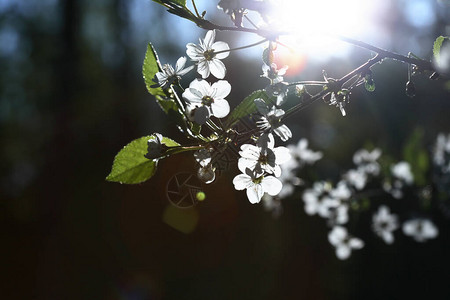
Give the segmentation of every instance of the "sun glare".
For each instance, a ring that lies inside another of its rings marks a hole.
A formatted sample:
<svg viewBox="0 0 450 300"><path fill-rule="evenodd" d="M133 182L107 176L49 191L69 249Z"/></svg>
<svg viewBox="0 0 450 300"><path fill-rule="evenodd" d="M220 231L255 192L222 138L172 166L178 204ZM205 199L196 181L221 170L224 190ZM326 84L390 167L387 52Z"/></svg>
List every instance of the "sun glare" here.
<svg viewBox="0 0 450 300"><path fill-rule="evenodd" d="M358 34L366 26L374 1L362 0L311 0L307 1L297 0L281 0L281 4L277 13L283 22L285 26L299 33L331 33L349 35Z"/></svg>
<svg viewBox="0 0 450 300"><path fill-rule="evenodd" d="M280 38L280 42L284 43L290 47L290 52L296 51L294 56L298 56L299 53L310 57L314 56L317 59L327 59L331 56L336 56L345 55L349 49L347 45L338 42L332 35L343 35L357 38L370 27L370 23L373 16L375 1L363 0L311 0L307 1L303 0L280 0L280 5L275 13L276 19L282 20L282 28L294 34Z"/></svg>

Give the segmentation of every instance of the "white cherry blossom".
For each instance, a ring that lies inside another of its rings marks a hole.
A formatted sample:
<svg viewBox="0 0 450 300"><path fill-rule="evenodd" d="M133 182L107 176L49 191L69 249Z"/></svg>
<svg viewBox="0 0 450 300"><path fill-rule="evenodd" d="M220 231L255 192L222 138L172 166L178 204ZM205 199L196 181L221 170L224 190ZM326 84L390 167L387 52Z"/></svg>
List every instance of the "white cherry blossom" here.
<svg viewBox="0 0 450 300"><path fill-rule="evenodd" d="M352 236L348 234L347 228L340 226L335 226L332 230L328 235L328 239L331 244L336 248L336 255L339 259L344 260L350 257L351 251L354 249L360 249L364 247L364 242L360 239Z"/></svg>
<svg viewBox="0 0 450 300"><path fill-rule="evenodd" d="M242 167L239 168L242 173L233 178L233 183L236 190L242 190L246 189L247 196L251 204L259 203L264 194L267 193L272 196L276 195L281 191L282 187L282 183L278 179L273 176L269 176L261 175L257 174L248 168L243 170Z"/></svg>
<svg viewBox="0 0 450 300"><path fill-rule="evenodd" d="M186 47L187 49L186 53L193 61L197 62L197 72L205 79L211 74L219 79L224 79L226 72L226 68L221 59L228 57L229 53L229 47L227 43L220 41L215 42L215 37L216 33L215 30L209 30L206 34L205 38L199 40L199 45L188 43Z"/></svg>
<svg viewBox="0 0 450 300"><path fill-rule="evenodd" d="M265 64L264 63L262 67L263 73L262 77L268 78L271 82L271 84L275 84L279 83L283 81L283 77L285 74L288 68L288 66L284 66L284 67L278 70L276 65L277 64L273 63L269 66Z"/></svg>
<svg viewBox="0 0 450 300"><path fill-rule="evenodd" d="M241 157L238 161L238 165L239 169L244 169L248 168L258 174L262 174L266 172L270 174L274 174L278 178L281 174L281 169L280 165L290 159L289 149L285 147L274 147L274 141L273 136L269 133L267 144L263 146L261 145L257 145L245 144L241 146L241 150L239 153Z"/></svg>
<svg viewBox="0 0 450 300"><path fill-rule="evenodd" d="M406 184L411 185L414 181L414 177L411 170L410 164L404 161L402 161L392 166L391 167L391 172L393 176L405 182Z"/></svg>
<svg viewBox="0 0 450 300"><path fill-rule="evenodd" d="M365 170L357 169L351 169L345 173L343 177L348 181L348 183L355 187L358 190L362 190L365 186L367 182L367 174L363 171Z"/></svg>
<svg viewBox="0 0 450 300"><path fill-rule="evenodd" d="M394 242L394 238L393 231L399 228L397 215L391 214L389 208L384 205L379 207L377 212L373 214L372 221L372 228L374 232L388 244L392 244Z"/></svg>
<svg viewBox="0 0 450 300"><path fill-rule="evenodd" d="M276 107L269 108L269 107L262 98L258 98L254 100L254 102L258 111L262 116L261 119L257 121L257 126L262 130L271 129L269 130L279 136L282 141L286 141L292 137L292 133L288 127L280 121L285 112L281 109L277 109Z"/></svg>
<svg viewBox="0 0 450 300"><path fill-rule="evenodd" d="M190 83L189 87L183 92L182 96L188 103L189 111L193 112L195 121L199 124L204 124L212 115L218 118L222 118L228 115L230 108L228 102L223 98L227 97L231 90L231 85L225 80L219 80L211 85L206 81L202 79L196 79Z"/></svg>
<svg viewBox="0 0 450 300"><path fill-rule="evenodd" d="M361 149L355 152L354 156L353 157L353 162L359 167L357 168L361 170L368 174L376 176L379 174L380 170L380 166L377 161L380 157L381 155L381 151L379 148L375 148L375 149L369 152L369 151L365 149Z"/></svg>
<svg viewBox="0 0 450 300"><path fill-rule="evenodd" d="M339 205L339 203L336 199L332 198L329 194L332 189L331 183L326 182L316 182L313 184L313 188L305 190L302 196L304 202L304 206L305 212L309 215L313 215L317 214L323 218L329 218L331 215L331 210Z"/></svg>
<svg viewBox="0 0 450 300"><path fill-rule="evenodd" d="M171 84L175 83L181 79L181 77L193 69L194 66L190 66L186 68L184 68L187 60L186 57L180 57L176 63L175 69L169 64L164 64L162 67L162 71L156 73L156 77L158 81L158 85L164 89L169 88Z"/></svg>
<svg viewBox="0 0 450 300"><path fill-rule="evenodd" d="M416 219L412 219L407 221L403 223L402 229L404 234L412 237L415 241L420 242L424 242L428 240L428 239L432 239L437 237L439 232L438 229L431 220L422 218L418 218Z"/></svg>
<svg viewBox="0 0 450 300"><path fill-rule="evenodd" d="M308 148L308 140L304 138L301 138L297 144L298 145L289 145L287 146L290 151L292 158L298 161L300 165L300 166L304 164L309 164L310 165L321 159L323 156L322 152L318 151L316 152Z"/></svg>

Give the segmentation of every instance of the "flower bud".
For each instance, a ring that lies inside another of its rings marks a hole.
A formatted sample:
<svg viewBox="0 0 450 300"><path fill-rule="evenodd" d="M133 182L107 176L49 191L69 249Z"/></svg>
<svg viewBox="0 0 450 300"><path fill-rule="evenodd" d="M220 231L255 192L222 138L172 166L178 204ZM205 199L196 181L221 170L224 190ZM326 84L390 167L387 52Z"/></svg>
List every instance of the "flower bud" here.
<svg viewBox="0 0 450 300"><path fill-rule="evenodd" d="M199 168L197 175L200 180L207 184L212 183L215 179L215 171L213 167L212 167L210 163L209 165Z"/></svg>

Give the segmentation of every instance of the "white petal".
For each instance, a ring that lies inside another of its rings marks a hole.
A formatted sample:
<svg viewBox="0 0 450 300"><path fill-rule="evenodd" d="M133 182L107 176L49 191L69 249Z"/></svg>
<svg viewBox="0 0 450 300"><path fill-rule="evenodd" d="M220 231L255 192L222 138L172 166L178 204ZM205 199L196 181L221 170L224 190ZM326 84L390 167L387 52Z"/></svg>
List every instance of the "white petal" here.
<svg viewBox="0 0 450 300"><path fill-rule="evenodd" d="M177 72L178 75L181 76L185 75L186 74L191 71L194 67L195 66L190 66Z"/></svg>
<svg viewBox="0 0 450 300"><path fill-rule="evenodd" d="M213 95L210 95L215 99L223 99L228 96L231 91L231 86L228 81L224 80L219 80L219 81L213 84L212 85L211 87L213 91Z"/></svg>
<svg viewBox="0 0 450 300"><path fill-rule="evenodd" d="M423 235L427 238L435 238L438 234L438 230L431 221L427 220L424 220L422 223L422 227Z"/></svg>
<svg viewBox="0 0 450 300"><path fill-rule="evenodd" d="M361 240L357 238L351 238L348 243L350 247L355 249L359 249L363 248L364 244L365 243Z"/></svg>
<svg viewBox="0 0 450 300"><path fill-rule="evenodd" d="M248 144L245 144L241 145L241 150L239 153L241 157L257 161L259 157L261 152L261 149L254 145Z"/></svg>
<svg viewBox="0 0 450 300"><path fill-rule="evenodd" d="M187 59L187 58L183 56L184 57L181 57L177 60L175 70L177 74L181 69L183 69L186 63Z"/></svg>
<svg viewBox="0 0 450 300"><path fill-rule="evenodd" d="M276 157L275 163L278 164L282 164L288 161L291 157L289 149L285 147L281 146L273 149L273 151Z"/></svg>
<svg viewBox="0 0 450 300"><path fill-rule="evenodd" d="M341 226L334 226L332 230L328 235L328 239L331 244L336 246L338 244L342 242L347 236L348 235L347 232L346 228L345 228Z"/></svg>
<svg viewBox="0 0 450 300"><path fill-rule="evenodd" d="M215 100L211 105L212 114L216 117L218 118L222 118L226 116L227 116L230 111L230 107L227 101L225 100Z"/></svg>
<svg viewBox="0 0 450 300"><path fill-rule="evenodd" d="M198 61L204 59L203 51L202 50L199 46L192 43L188 43L186 46L187 50L186 49L186 54L194 61Z"/></svg>
<svg viewBox="0 0 450 300"><path fill-rule="evenodd" d="M417 220L409 220L404 223L402 227L403 233L410 236L415 234L417 227Z"/></svg>
<svg viewBox="0 0 450 300"><path fill-rule="evenodd" d="M218 52L230 49L227 43L221 41L217 41L210 47L215 51L213 52ZM229 56L230 51L226 51L226 52L219 53L214 56L218 59L223 59Z"/></svg>
<svg viewBox="0 0 450 300"><path fill-rule="evenodd" d="M268 176L264 177L261 183L261 185L263 189L263 191L268 193L269 195L274 196L278 194L281 190L283 185L282 185L281 181L276 178L272 176Z"/></svg>
<svg viewBox="0 0 450 300"><path fill-rule="evenodd" d="M257 162L254 160L249 160L244 158L240 158L238 161L238 168L242 173L246 173L245 172L247 168L251 170L252 171L254 171L255 167Z"/></svg>
<svg viewBox="0 0 450 300"><path fill-rule="evenodd" d="M208 61L208 63L209 69L213 76L214 76L219 79L223 79L225 76L226 72L226 68L224 64L218 59L214 58L210 61Z"/></svg>
<svg viewBox="0 0 450 300"><path fill-rule="evenodd" d="M205 60L201 60L203 61L199 61L197 69L197 71L204 79L208 77L209 77L210 73L209 63Z"/></svg>
<svg viewBox="0 0 450 300"><path fill-rule="evenodd" d="M262 189L261 185L257 184L253 184L253 185L246 189L247 196L249 200L252 204L259 203L264 193L263 189Z"/></svg>
<svg viewBox="0 0 450 300"><path fill-rule="evenodd" d="M184 99L190 103L195 104L201 103L202 101L202 96L198 94L197 90L189 88L188 88L183 92L182 96Z"/></svg>
<svg viewBox="0 0 450 300"><path fill-rule="evenodd" d="M204 41L204 45L209 49L213 45L215 38L215 34L216 36L215 30L209 30L206 34Z"/></svg>
<svg viewBox="0 0 450 300"><path fill-rule="evenodd" d="M274 129L275 134L277 134L280 138L282 141L286 141L290 138L292 137L292 133L288 127L284 124Z"/></svg>
<svg viewBox="0 0 450 300"><path fill-rule="evenodd" d="M392 244L394 241L394 237L392 233L388 231L385 231L381 233L381 235L384 241L388 244Z"/></svg>
<svg viewBox="0 0 450 300"><path fill-rule="evenodd" d="M190 89L194 89L199 91L201 95L198 96L200 97L209 96L211 93L211 87L209 83L205 80L201 79L197 79L193 81L192 81L189 86Z"/></svg>
<svg viewBox="0 0 450 300"><path fill-rule="evenodd" d="M233 183L236 190L241 190L245 189L249 187L253 184L251 179L248 175L244 174L240 174L233 178Z"/></svg>
<svg viewBox="0 0 450 300"><path fill-rule="evenodd" d="M341 245L336 248L336 254L339 259L343 260L348 259L351 253L351 248L346 245Z"/></svg>

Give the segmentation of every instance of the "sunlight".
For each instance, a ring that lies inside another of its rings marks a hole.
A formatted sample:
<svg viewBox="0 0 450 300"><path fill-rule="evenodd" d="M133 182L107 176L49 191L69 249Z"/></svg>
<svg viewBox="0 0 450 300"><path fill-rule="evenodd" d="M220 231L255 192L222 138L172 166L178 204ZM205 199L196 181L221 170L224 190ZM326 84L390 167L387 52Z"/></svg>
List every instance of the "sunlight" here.
<svg viewBox="0 0 450 300"><path fill-rule="evenodd" d="M342 56L347 54L349 49L348 45L339 42L332 36L337 35L343 35L351 37L359 37L370 28L373 18L376 4L375 1L361 0L318 0L310 1L288 0L280 0L280 4L274 14L277 19L283 20L280 26L284 29L295 34L288 37L281 37L280 41L290 47L288 56L296 57L300 54L320 60L325 60L332 56Z"/></svg>
<svg viewBox="0 0 450 300"><path fill-rule="evenodd" d="M280 0L280 5L276 13L277 17L283 20L283 25L290 30L293 30L299 33L317 34L318 33L327 33L350 35L354 35L364 30L374 5L373 1L361 0L319 0L309 1L287 0Z"/></svg>

